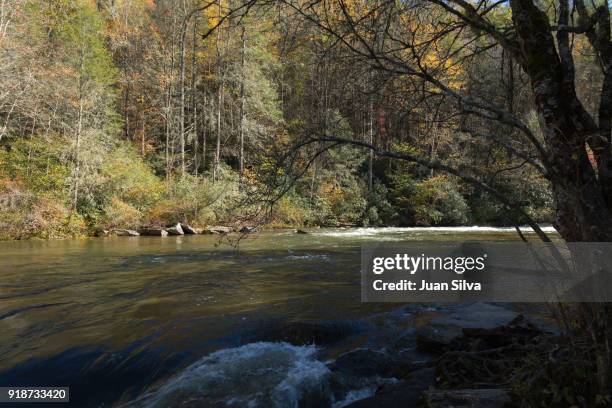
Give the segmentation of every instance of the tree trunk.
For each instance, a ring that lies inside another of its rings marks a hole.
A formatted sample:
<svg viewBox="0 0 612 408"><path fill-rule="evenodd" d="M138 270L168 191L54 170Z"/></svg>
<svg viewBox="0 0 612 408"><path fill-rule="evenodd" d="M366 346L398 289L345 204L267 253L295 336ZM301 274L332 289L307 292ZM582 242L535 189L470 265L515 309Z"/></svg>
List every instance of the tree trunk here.
<svg viewBox="0 0 612 408"><path fill-rule="evenodd" d="M183 22L181 26L180 53L179 67L180 73L179 85L180 87L180 105L179 130L179 135L181 154L181 177L184 177L186 168L185 159L185 72L186 42L187 22L185 19L187 14L185 1L183 1Z"/></svg>
<svg viewBox="0 0 612 408"><path fill-rule="evenodd" d="M573 80L573 63L567 55L559 55L555 46L547 16L530 0L511 0L513 21L517 31L520 48L520 56L519 61L530 79L540 121L540 125L548 150L547 158L551 184L556 204L556 227L567 242L586 241L612 241L612 217L595 170L590 162L586 148L587 137L594 132L594 126L589 120L588 114L576 95Z"/></svg>
<svg viewBox="0 0 612 408"><path fill-rule="evenodd" d="M196 103L196 54L197 50L196 41L198 16L197 13L194 17L193 27L192 42L191 74L191 99L192 121L193 147L194 173L197 177L199 170L199 154L198 113Z"/></svg>
<svg viewBox="0 0 612 408"><path fill-rule="evenodd" d="M239 125L240 127L239 131L240 137L239 169L240 185L242 185L244 172L244 127L245 105L245 51L246 45L245 30L244 25L241 29L241 73L240 96L240 121Z"/></svg>

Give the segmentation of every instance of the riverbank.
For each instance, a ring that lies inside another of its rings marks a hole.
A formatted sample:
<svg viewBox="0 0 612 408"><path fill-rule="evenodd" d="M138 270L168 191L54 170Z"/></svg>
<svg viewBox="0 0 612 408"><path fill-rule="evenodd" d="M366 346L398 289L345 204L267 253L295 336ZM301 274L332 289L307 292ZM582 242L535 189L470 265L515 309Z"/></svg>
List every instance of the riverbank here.
<svg viewBox="0 0 612 408"><path fill-rule="evenodd" d="M314 233L332 237L337 236L369 236L383 234L399 234L407 232L422 233L426 232L441 233L508 233L515 234L517 229L513 226L498 226L476 225L454 226L415 226L397 227L393 226L379 227L346 226L338 227L324 227L318 226L312 227L272 224L255 225L233 223L222 225L193 226L187 223L178 222L165 225L146 225L139 227L111 228L100 228L89 229L85 234L58 236L44 238L36 237L10 237L4 236L0 241L6 241L30 239L75 239L116 236L121 237L154 236L162 237L188 235L243 235L264 232L290 232L304 235ZM548 234L557 234L556 229L550 225L541 225L542 230ZM534 232L530 226L520 226L521 233L530 234Z"/></svg>

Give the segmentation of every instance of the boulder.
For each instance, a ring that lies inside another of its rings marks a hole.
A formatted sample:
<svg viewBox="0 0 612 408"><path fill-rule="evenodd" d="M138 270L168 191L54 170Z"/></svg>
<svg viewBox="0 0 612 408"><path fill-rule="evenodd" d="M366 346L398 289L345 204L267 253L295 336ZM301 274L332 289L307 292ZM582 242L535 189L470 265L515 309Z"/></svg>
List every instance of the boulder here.
<svg viewBox="0 0 612 408"><path fill-rule="evenodd" d="M145 227L138 229L139 234L145 236L161 236L163 237L168 236L168 232L165 230L161 228Z"/></svg>
<svg viewBox="0 0 612 408"><path fill-rule="evenodd" d="M180 225L185 235L194 235L198 234L198 233L194 227L193 229L190 225L183 223L180 224Z"/></svg>
<svg viewBox="0 0 612 408"><path fill-rule="evenodd" d="M137 236L141 235L136 231L134 230L124 229L119 229L114 231L115 235L125 237L130 237Z"/></svg>
<svg viewBox="0 0 612 408"><path fill-rule="evenodd" d="M175 224L177 225L167 228L167 231L168 235L175 236L183 235L185 234L181 226L181 224Z"/></svg>
<svg viewBox="0 0 612 408"><path fill-rule="evenodd" d="M436 390L426 391L423 395L425 402L425 406L429 408L446 408L450 407L473 408L486 408L497 407L501 408L510 403L511 399L506 389L460 389L458 390Z"/></svg>
<svg viewBox="0 0 612 408"><path fill-rule="evenodd" d="M295 233L300 234L308 234L310 233L302 229L299 229L295 231L297 232Z"/></svg>
<svg viewBox="0 0 612 408"><path fill-rule="evenodd" d="M257 227L248 226L244 226L238 231L241 233L253 233L257 232Z"/></svg>
<svg viewBox="0 0 612 408"><path fill-rule="evenodd" d="M476 330L490 330L499 328L508 325L521 315L500 306L480 302L459 307L450 315L434 318L425 325L419 328L416 336L417 346L422 350L432 352L443 352L452 348L454 342L458 340L464 335L465 331Z"/></svg>

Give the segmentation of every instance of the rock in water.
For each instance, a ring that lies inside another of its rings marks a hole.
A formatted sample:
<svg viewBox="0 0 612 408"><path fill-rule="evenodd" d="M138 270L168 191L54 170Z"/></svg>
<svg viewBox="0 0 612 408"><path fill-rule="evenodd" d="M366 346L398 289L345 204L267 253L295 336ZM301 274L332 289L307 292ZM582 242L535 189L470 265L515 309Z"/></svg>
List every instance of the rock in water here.
<svg viewBox="0 0 612 408"><path fill-rule="evenodd" d="M167 228L167 231L169 235L174 236L184 235L185 234L182 228L180 223L172 227Z"/></svg>
<svg viewBox="0 0 612 408"><path fill-rule="evenodd" d="M120 229L114 231L117 236L129 237L132 236L138 236L140 235L137 231L124 229Z"/></svg>
<svg viewBox="0 0 612 408"><path fill-rule="evenodd" d="M346 406L346 408L384 408L413 407L420 406L419 403L422 393L435 384L435 369L431 368L424 368L410 373L409 378L393 385L383 387L377 391L375 395L354 402ZM452 406L444 406L448 408Z"/></svg>
<svg viewBox="0 0 612 408"><path fill-rule="evenodd" d="M139 235L148 236L161 236L163 237L168 236L168 232L165 230L161 228L142 228L137 231L141 234Z"/></svg>
<svg viewBox="0 0 612 408"><path fill-rule="evenodd" d="M181 223L180 225L185 235L194 235L198 234L198 232L188 224Z"/></svg>
<svg viewBox="0 0 612 408"><path fill-rule="evenodd" d="M438 390L426 391L424 394L425 406L429 408L446 408L451 407L474 408L480 408L503 407L511 401L507 391L503 389L462 389L458 390Z"/></svg>
<svg viewBox="0 0 612 408"><path fill-rule="evenodd" d="M417 344L420 349L427 351L438 352L442 352L451 348L454 341L458 340L464 334L464 330L489 330L499 328L509 324L519 317L519 314L505 308L487 303L478 302L465 306L461 306L449 315L433 319L427 324L417 330Z"/></svg>
<svg viewBox="0 0 612 408"><path fill-rule="evenodd" d="M104 237L109 236L109 231L104 229L99 229L95 231L94 235L97 237Z"/></svg>
<svg viewBox="0 0 612 408"><path fill-rule="evenodd" d="M252 233L257 232L257 227L245 226L241 228L239 232L242 233Z"/></svg>
<svg viewBox="0 0 612 408"><path fill-rule="evenodd" d="M228 234L232 232L234 230L230 227L224 226L213 226L215 227L211 227L207 228L207 233L212 234Z"/></svg>
<svg viewBox="0 0 612 408"><path fill-rule="evenodd" d="M310 233L302 229L299 229L295 232L298 234L308 234Z"/></svg>

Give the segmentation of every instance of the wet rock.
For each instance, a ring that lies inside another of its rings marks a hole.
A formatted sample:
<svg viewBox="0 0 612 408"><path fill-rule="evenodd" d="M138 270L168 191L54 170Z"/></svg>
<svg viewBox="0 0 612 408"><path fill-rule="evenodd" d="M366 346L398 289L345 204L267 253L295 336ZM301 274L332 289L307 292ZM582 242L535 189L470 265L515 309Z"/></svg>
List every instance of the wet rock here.
<svg viewBox="0 0 612 408"><path fill-rule="evenodd" d="M161 228L145 227L138 230L139 234L145 236L161 236L163 237L168 236L168 232Z"/></svg>
<svg viewBox="0 0 612 408"><path fill-rule="evenodd" d="M310 233L302 229L299 229L295 231L297 232L295 233L300 234L308 234Z"/></svg>
<svg viewBox="0 0 612 408"><path fill-rule="evenodd" d="M435 366L436 361L431 354L424 353L413 347L414 348L403 349L397 353L397 358L402 361L403 369L406 371L413 371L421 369Z"/></svg>
<svg viewBox="0 0 612 408"><path fill-rule="evenodd" d="M435 370L432 368L426 368L412 372L408 379L392 385L383 386L376 392L374 396L359 400L345 407L350 408L390 408L418 406L418 402L424 392L435 384Z"/></svg>
<svg viewBox="0 0 612 408"><path fill-rule="evenodd" d="M486 303L477 302L469 305L459 307L454 312L449 315L432 319L429 323L418 329L416 339L417 345L421 350L433 352L442 352L453 348L453 343L458 340L463 336L465 331L476 330L489 330L499 328L507 325L520 316L518 313L512 311L502 307Z"/></svg>
<svg viewBox="0 0 612 408"><path fill-rule="evenodd" d="M257 232L257 227L247 226L245 226L241 228L239 232L242 233L253 233Z"/></svg>
<svg viewBox="0 0 612 408"><path fill-rule="evenodd" d="M130 237L137 236L141 235L136 231L134 230L124 229L119 229L114 231L115 235L125 237Z"/></svg>
<svg viewBox="0 0 612 408"><path fill-rule="evenodd" d="M110 232L108 230L102 229L98 229L94 232L94 236L99 237L105 237L109 236Z"/></svg>
<svg viewBox="0 0 612 408"><path fill-rule="evenodd" d="M185 235L194 235L198 234L196 230L189 225L184 223L181 223L180 225Z"/></svg>
<svg viewBox="0 0 612 408"><path fill-rule="evenodd" d="M175 226L167 228L167 231L168 235L175 236L183 235L185 234L181 226L181 224L176 224Z"/></svg>
<svg viewBox="0 0 612 408"><path fill-rule="evenodd" d="M437 390L425 391L424 396L425 406L429 408L446 408L450 407L465 408L486 408L497 407L501 408L510 403L510 397L508 392L503 389L463 389L459 390Z"/></svg>

